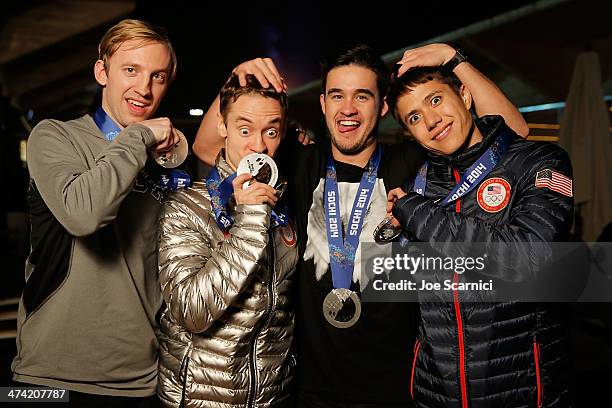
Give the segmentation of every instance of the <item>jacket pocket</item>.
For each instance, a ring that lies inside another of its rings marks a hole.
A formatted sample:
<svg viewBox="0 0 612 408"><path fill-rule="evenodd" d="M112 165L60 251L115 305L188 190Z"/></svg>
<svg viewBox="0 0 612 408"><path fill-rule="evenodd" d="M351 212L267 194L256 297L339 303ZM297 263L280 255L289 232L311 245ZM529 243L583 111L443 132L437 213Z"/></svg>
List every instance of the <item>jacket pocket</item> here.
<svg viewBox="0 0 612 408"><path fill-rule="evenodd" d="M413 400L414 398L414 388L413 390L414 382L414 378L416 365L418 354L420 350L421 342L417 339L414 346L413 356L413 360L411 372L410 383L410 393Z"/></svg>
<svg viewBox="0 0 612 408"><path fill-rule="evenodd" d="M542 407L543 399L543 393L540 366L541 359L540 354L540 347L538 342L534 340L533 347L533 351L535 366L536 381L537 399L537 407L540 408Z"/></svg>

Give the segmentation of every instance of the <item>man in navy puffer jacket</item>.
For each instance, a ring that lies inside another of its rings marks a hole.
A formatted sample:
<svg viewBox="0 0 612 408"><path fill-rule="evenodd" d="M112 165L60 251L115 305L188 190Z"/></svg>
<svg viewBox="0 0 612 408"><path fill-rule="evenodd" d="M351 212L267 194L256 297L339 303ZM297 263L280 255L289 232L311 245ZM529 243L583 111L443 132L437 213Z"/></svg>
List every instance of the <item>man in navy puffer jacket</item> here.
<svg viewBox="0 0 612 408"><path fill-rule="evenodd" d="M410 70L394 80L388 99L392 111L409 134L428 151L428 164L417 186L425 186L417 193L413 183L389 192L389 209L407 234L419 242L479 242L483 247L500 245L519 252L526 242L545 246L551 242L568 240L573 211L572 173L570 161L566 153L555 144L527 142L507 127L501 117L491 116L475 119L470 115L471 95L454 75L442 67L423 67ZM462 302L463 293L455 290L447 303L421 302L421 325L415 351L410 390L419 407L473 408L486 407L570 407L568 349L566 315L563 304L509 301L491 302ZM528 256L517 258L499 279L512 282L530 281L532 272L529 265L538 262ZM473 188L455 200L449 194L457 186L465 184ZM493 169L479 178L467 178L473 167ZM471 277L450 272L448 278L456 282L467 281Z"/></svg>

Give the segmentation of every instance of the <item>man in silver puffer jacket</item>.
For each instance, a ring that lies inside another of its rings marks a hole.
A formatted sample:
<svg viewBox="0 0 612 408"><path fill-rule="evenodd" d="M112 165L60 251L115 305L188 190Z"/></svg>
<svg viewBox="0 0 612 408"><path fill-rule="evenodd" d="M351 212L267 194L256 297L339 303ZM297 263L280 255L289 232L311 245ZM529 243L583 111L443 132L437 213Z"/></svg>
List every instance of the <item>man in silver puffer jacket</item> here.
<svg viewBox="0 0 612 408"><path fill-rule="evenodd" d="M281 406L288 403L290 385L295 365L292 349L294 315L291 297L293 274L298 259L295 230L290 224L273 228L272 208L277 202L276 189L252 179L250 186L242 188L251 175L239 175L232 181L233 191L232 198L226 205L221 201L221 210L233 219L233 225L226 229L219 220L219 196L209 175L204 182L197 182L187 189L173 194L166 201L162 211L159 256L159 276L166 305L161 320L160 353L158 395L165 407L254 407ZM212 106L219 110L219 131L226 139L226 147L216 159L217 181L222 182L235 172L236 164L247 154L255 152L272 156L279 145L285 120L286 94L271 88L263 88L253 75L246 76L246 86L240 86L238 77L233 75L220 91L219 102Z"/></svg>

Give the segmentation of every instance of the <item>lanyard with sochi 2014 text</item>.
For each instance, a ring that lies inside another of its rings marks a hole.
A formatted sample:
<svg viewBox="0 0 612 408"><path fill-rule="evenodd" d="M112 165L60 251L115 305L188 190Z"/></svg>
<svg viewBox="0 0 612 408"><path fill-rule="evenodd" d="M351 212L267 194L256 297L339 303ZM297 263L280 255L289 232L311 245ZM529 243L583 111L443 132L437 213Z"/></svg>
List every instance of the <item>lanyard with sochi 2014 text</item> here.
<svg viewBox="0 0 612 408"><path fill-rule="evenodd" d="M232 182L236 176L236 172L226 177L223 181L216 167L214 165L204 180L211 199L211 206L215 215L216 221L220 229L224 231L228 230L234 223L233 217L227 212L227 205L233 193L233 187ZM273 228L280 226L286 226L288 223L288 210L286 206L280 210L274 209L271 215Z"/></svg>
<svg viewBox="0 0 612 408"><path fill-rule="evenodd" d="M350 215L346 231L346 238L343 237L343 231L341 225L338 183L332 155L329 154L325 184L325 199L324 204L328 244L329 248L333 287L349 289L351 285L356 252L364 219L376 181L378 168L380 163L382 152L379 145L369 161L367 170L363 173Z"/></svg>
<svg viewBox="0 0 612 408"><path fill-rule="evenodd" d="M170 191L176 191L181 188L185 188L191 185L190 175L185 171L177 169L172 169L166 174L162 174L159 182L159 186ZM98 128L109 142L113 141L122 130L104 110L102 107L99 107L93 115L93 119Z"/></svg>
<svg viewBox="0 0 612 408"><path fill-rule="evenodd" d="M507 128L504 128L491 145L466 171L457 184L445 198L437 201L440 205L445 206L461 198L471 191L482 182L487 175L492 171L508 148L510 143L515 137L514 133ZM413 191L421 195L425 194L427 179L428 161L419 170L414 182Z"/></svg>

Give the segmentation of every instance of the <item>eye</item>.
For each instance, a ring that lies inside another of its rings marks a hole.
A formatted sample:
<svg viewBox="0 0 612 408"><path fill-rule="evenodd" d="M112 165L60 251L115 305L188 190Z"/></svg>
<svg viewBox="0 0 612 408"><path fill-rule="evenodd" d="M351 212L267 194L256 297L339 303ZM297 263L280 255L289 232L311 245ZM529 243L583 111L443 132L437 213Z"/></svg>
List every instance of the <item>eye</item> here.
<svg viewBox="0 0 612 408"><path fill-rule="evenodd" d="M269 128L271 129L266 130L265 135L270 138L274 138L278 136L278 130L274 128Z"/></svg>
<svg viewBox="0 0 612 408"><path fill-rule="evenodd" d="M431 100L431 102L432 106L436 106L440 104L442 100L442 97L440 96L434 96Z"/></svg>
<svg viewBox="0 0 612 408"><path fill-rule="evenodd" d="M369 100L368 96L363 94L359 94L361 95L357 95L356 99L359 101L365 101Z"/></svg>
<svg viewBox="0 0 612 408"><path fill-rule="evenodd" d="M239 130L239 134L242 136L248 136L249 134L250 133L248 128L240 128Z"/></svg>
<svg viewBox="0 0 612 408"><path fill-rule="evenodd" d="M127 73L131 74L136 72L135 68L133 67L126 67L125 70Z"/></svg>
<svg viewBox="0 0 612 408"><path fill-rule="evenodd" d="M415 114L411 116L410 116L408 120L409 124L413 125L418 122L419 118L420 120L420 116L419 114Z"/></svg>
<svg viewBox="0 0 612 408"><path fill-rule="evenodd" d="M153 79L158 82L163 83L165 82L166 78L166 74L164 73L156 73L154 74L153 75Z"/></svg>
<svg viewBox="0 0 612 408"><path fill-rule="evenodd" d="M330 97L330 99L335 100L341 100L342 98L343 97L339 94L332 94Z"/></svg>

